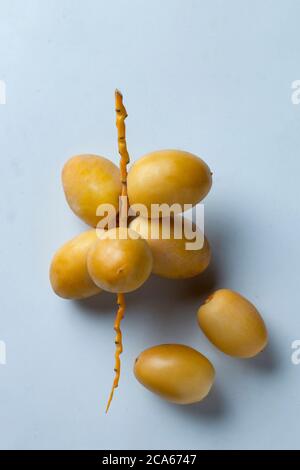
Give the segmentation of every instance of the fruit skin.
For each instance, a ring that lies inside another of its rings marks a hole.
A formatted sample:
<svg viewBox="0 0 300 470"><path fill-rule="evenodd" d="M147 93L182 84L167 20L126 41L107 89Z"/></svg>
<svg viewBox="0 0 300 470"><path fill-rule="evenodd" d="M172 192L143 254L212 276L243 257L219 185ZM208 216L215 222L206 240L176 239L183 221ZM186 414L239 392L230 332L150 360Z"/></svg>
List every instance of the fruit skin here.
<svg viewBox="0 0 300 470"><path fill-rule="evenodd" d="M86 264L87 254L90 247L97 241L96 230L89 230L77 236L62 246L55 254L52 260L50 268L50 282L55 293L59 296L66 299L82 299L100 293L101 289L94 284L88 273Z"/></svg>
<svg viewBox="0 0 300 470"><path fill-rule="evenodd" d="M214 381L215 373L214 367L207 358L193 348L179 344L164 344L149 348L141 353L136 360L134 366L134 374L138 381L148 389L168 401L179 404L189 404L201 401L209 392Z"/></svg>
<svg viewBox="0 0 300 470"><path fill-rule="evenodd" d="M153 260L150 248L146 242L135 232L129 229L120 227L122 228L113 229L106 231L91 248L88 254L87 263L89 273L94 282L102 289L110 292L119 293L131 292L141 286L148 278L151 273Z"/></svg>
<svg viewBox="0 0 300 470"><path fill-rule="evenodd" d="M148 217L150 217L151 204L166 204L171 205L175 203L182 205L187 204L195 205L200 201L208 194L212 184L212 179L210 170L206 163L198 157L188 152L177 150L160 150L148 154L137 160L131 168L128 174L128 194L130 205L135 204L144 204L147 208L149 212ZM182 207L178 212L184 211Z"/></svg>
<svg viewBox="0 0 300 470"><path fill-rule="evenodd" d="M241 295L229 289L220 289L210 296L202 306L198 309L198 322L200 327L211 342L224 353L234 357L247 358L253 357L265 348L268 340L268 333L264 321L254 305Z"/></svg>
<svg viewBox="0 0 300 470"><path fill-rule="evenodd" d="M75 156L68 160L64 166L62 172L62 181L65 194L68 203L72 211L80 218L89 225L95 227L102 217L96 215L97 207L101 204L111 204L115 209L117 214L119 203L119 196L121 193L121 181L119 169L109 160L100 156L87 154Z"/></svg>
<svg viewBox="0 0 300 470"><path fill-rule="evenodd" d="M188 278L196 276L205 270L209 265L211 257L211 252L208 240L204 237L204 243L201 249L193 250L186 250L186 244L192 240L185 239L183 231L183 237L179 239L174 239L174 221L171 225L170 232L170 239L162 239L162 219L146 219L139 216L131 222L129 226L147 240L152 252L153 258L153 267L152 272L162 277L173 279ZM178 215L173 218L181 224L185 221L190 227L192 222ZM159 234L159 239L151 238L151 229L154 228Z"/></svg>

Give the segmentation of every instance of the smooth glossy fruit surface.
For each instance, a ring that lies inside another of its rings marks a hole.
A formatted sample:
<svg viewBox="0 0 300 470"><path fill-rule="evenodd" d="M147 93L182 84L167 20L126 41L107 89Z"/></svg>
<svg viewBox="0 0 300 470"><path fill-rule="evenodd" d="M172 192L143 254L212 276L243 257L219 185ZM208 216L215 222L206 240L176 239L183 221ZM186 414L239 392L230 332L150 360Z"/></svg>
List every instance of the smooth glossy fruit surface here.
<svg viewBox="0 0 300 470"><path fill-rule="evenodd" d="M219 349L226 354L233 356L244 358L252 357L256 355L266 346L268 338L267 329L261 316L253 304L239 294L228 289L220 289L210 296L204 304L198 309L198 321L201 328L210 341Z"/></svg>
<svg viewBox="0 0 300 470"><path fill-rule="evenodd" d="M52 287L56 294L67 299L76 299L85 298L99 293L102 290L94 284L89 275L86 264L88 251L92 245L97 241L96 230L89 230L79 235L62 246L55 254L52 260L50 268L50 279Z"/></svg>
<svg viewBox="0 0 300 470"><path fill-rule="evenodd" d="M101 204L111 204L118 213L119 199L121 192L120 170L111 161L101 156L91 155L87 155L76 156L68 160L64 166L62 173L62 179L65 196L70 207L74 213L89 225L95 227L102 217L96 215L97 208Z"/></svg>
<svg viewBox="0 0 300 470"><path fill-rule="evenodd" d="M199 246L193 245L191 250L187 249L187 245L194 241L187 238L184 234L184 224L186 224L186 228L195 230L195 226L189 220L179 215L171 219L170 230L170 236L164 240L164 234L162 226L164 219L146 219L140 216L134 219L130 224L130 228L139 233L142 237L146 239L151 249L153 257L153 273L163 277L174 279L193 277L201 273L208 267L211 257L210 247L208 241L197 228L197 232L200 242ZM175 239L175 225L176 223L183 228L181 238Z"/></svg>
<svg viewBox="0 0 300 470"><path fill-rule="evenodd" d="M136 360L134 367L134 373L138 381L148 389L163 398L171 402L179 404L191 404L202 400L209 392L214 380L215 374L214 368L208 359L193 348L184 345L176 344L164 344L149 348L141 353Z"/></svg>
<svg viewBox="0 0 300 470"><path fill-rule="evenodd" d="M88 254L88 270L91 277L98 286L104 290L116 293L124 293L132 291L141 286L147 279L151 273L153 260L151 251L146 241L141 238L136 232L126 228L118 228L109 230L94 244Z"/></svg>
<svg viewBox="0 0 300 470"><path fill-rule="evenodd" d="M128 173L128 194L130 205L135 204L144 204L150 213L152 204L180 204L181 209L176 212L182 212L184 204L190 204L195 205L205 197L211 188L212 180L210 169L205 162L196 156L188 152L177 150L163 150L150 153L136 161ZM152 217L149 213L148 218Z"/></svg>

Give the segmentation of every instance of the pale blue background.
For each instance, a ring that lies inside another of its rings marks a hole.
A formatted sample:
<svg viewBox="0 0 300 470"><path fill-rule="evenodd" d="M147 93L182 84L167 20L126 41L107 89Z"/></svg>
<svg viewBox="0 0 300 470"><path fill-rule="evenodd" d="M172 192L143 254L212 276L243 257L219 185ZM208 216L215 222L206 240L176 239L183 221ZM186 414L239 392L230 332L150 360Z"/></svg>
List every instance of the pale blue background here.
<svg viewBox="0 0 300 470"><path fill-rule="evenodd" d="M0 106L1 210L1 274L0 339L7 343L7 366L0 366L0 447L9 449L170 448L186 449L299 448L300 368L291 363L291 341L300 338L299 239L300 107L291 103L291 82L300 78L300 2L296 0L107 0L0 0L0 77L7 83L7 105ZM66 302L52 294L48 280L48 266L55 248L85 228L67 208L60 182L60 172L65 159L80 152L95 152L117 160L114 108L114 87L122 89L128 110L128 146L133 160L151 150L173 147L188 150L204 157L214 171L214 186L206 202L206 230L214 251L214 264L207 274L191 281L173 282L153 278L139 292L128 295L128 310L123 325L125 347L121 383L108 417L103 414L113 375L115 297L105 294L94 301ZM183 342L199 349L213 361L217 371L216 385L209 398L199 405L182 408L165 403L141 387L131 374L134 357L145 348L161 342ZM215 287L236 288L255 302L263 314L270 331L270 348L256 360L242 361L225 357L211 346L197 327L195 313L204 296Z"/></svg>

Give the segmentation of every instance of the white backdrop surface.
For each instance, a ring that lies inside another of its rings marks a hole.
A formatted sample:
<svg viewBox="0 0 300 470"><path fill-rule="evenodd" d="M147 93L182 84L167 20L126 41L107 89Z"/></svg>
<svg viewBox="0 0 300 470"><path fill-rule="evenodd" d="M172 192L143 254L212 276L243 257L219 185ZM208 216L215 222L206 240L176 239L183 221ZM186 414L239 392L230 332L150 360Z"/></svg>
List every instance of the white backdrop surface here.
<svg viewBox="0 0 300 470"><path fill-rule="evenodd" d="M6 105L0 105L1 255L0 340L6 343L7 365L0 365L0 449L146 449L299 448L300 367L291 363L291 342L300 338L299 253L300 106L291 102L291 82L300 78L300 3L295 0L205 0L110 0L0 0L0 79L6 82ZM60 182L60 171L67 157L84 152L99 153L118 162L114 110L114 88L123 90L128 113L128 147L133 161L148 151L164 148L182 148L204 157L214 172L214 186L205 201L206 231L214 253L212 266L204 276L187 281L165 281L154 277L137 292L128 295L128 310L123 323L124 347L121 383L108 416L103 413L113 376L115 298L107 294L82 302L66 302L52 294L48 279L48 266L55 248L85 228L67 208ZM216 384L210 396L201 404L185 407L172 406L147 392L133 378L132 367L136 355L147 347L164 342L178 342L191 345L210 357L217 370ZM251 361L234 360L214 350L197 327L195 313L206 294L218 287L230 287L250 297L262 312L270 332L270 345L264 354Z"/></svg>

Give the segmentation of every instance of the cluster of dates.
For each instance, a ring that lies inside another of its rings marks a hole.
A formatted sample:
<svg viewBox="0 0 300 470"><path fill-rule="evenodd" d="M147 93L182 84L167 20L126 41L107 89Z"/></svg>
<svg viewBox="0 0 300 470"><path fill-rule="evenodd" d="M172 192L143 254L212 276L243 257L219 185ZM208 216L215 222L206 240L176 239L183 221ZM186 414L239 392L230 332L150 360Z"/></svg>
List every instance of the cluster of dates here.
<svg viewBox="0 0 300 470"><path fill-rule="evenodd" d="M186 250L187 240L183 230L181 237L175 236L175 222L185 223L181 213L187 204L194 206L206 196L212 186L212 174L205 162L193 154L177 150L164 150L151 153L136 161L129 171L127 181L123 182L119 169L110 161L104 157L93 155L77 155L66 162L62 174L62 182L67 201L73 212L93 228L81 234L64 245L56 253L51 263L50 278L53 289L59 296L69 299L82 299L105 291L121 294L133 291L141 286L151 274L173 279L194 277L204 271L209 264L211 256L208 240L202 234L203 244L193 249ZM151 391L174 403L187 404L202 400L208 393L214 381L215 371L210 361L199 352L185 345L166 344L152 347L141 353L135 361L134 370L136 378ZM255 307L241 295L228 289L221 289L211 294L198 311L198 323L210 341L223 352L232 356L246 358L253 357L263 349L267 342L267 332L264 322ZM176 205L178 212L171 218L169 237L162 236L163 217L153 218L140 215L131 218L128 225L114 228L99 228L103 215L98 207L108 204L118 212L122 183L126 183L128 193L129 207L137 205L145 207L151 215L151 206L159 204Z"/></svg>

